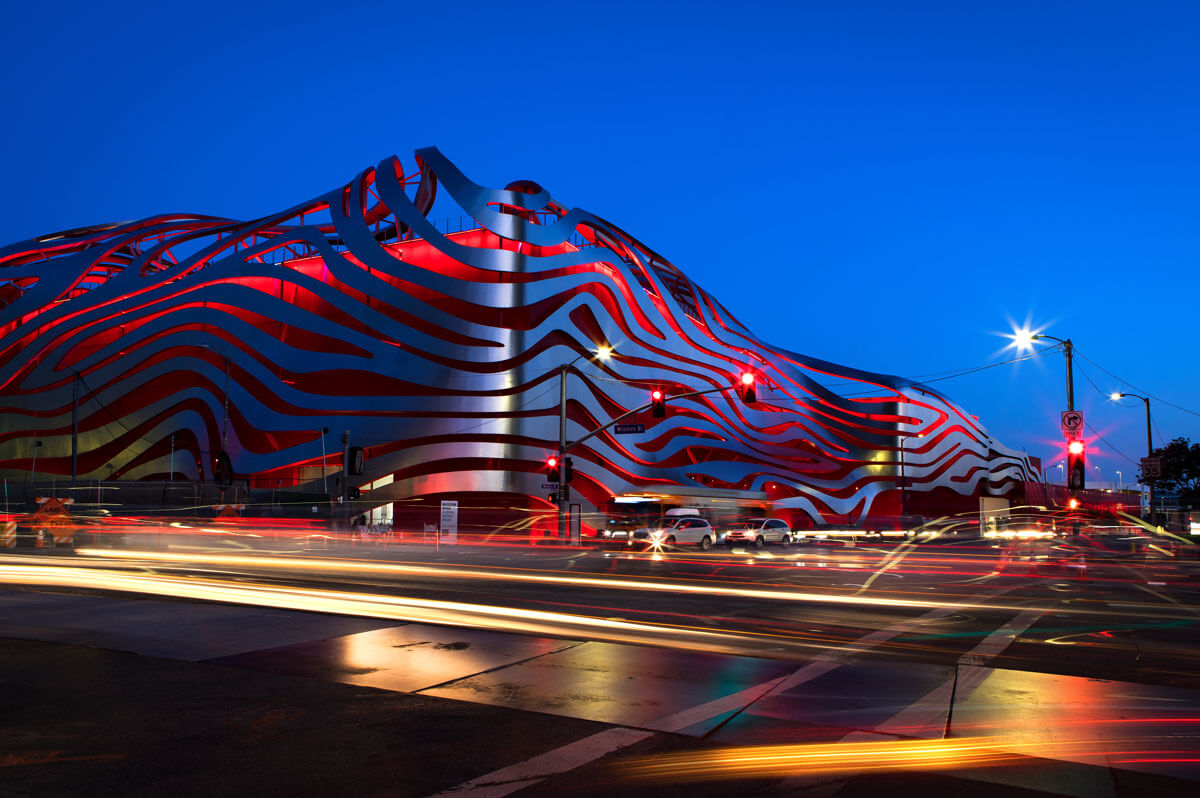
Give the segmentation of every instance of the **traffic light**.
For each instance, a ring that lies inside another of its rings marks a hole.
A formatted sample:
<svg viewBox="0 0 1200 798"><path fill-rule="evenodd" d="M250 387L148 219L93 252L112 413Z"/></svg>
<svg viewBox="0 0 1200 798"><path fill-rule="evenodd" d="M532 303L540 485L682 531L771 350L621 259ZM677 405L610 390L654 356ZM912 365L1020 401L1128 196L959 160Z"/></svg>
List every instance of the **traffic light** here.
<svg viewBox="0 0 1200 798"><path fill-rule="evenodd" d="M1082 490L1085 486L1086 467L1085 462L1085 450L1083 441L1078 439L1069 439L1068 446L1067 485L1072 490Z"/></svg>
<svg viewBox="0 0 1200 798"><path fill-rule="evenodd" d="M563 461L562 471L563 483L571 483L573 476L573 461L571 457L565 457Z"/></svg>
<svg viewBox="0 0 1200 798"><path fill-rule="evenodd" d="M553 483L560 482L560 475L559 462L558 458L554 456L549 456L545 462L547 481Z"/></svg>
<svg viewBox="0 0 1200 798"><path fill-rule="evenodd" d="M214 464L214 480L217 484L227 487L232 484L233 476L232 465L230 456L227 451L222 450L216 456Z"/></svg>
<svg viewBox="0 0 1200 798"><path fill-rule="evenodd" d="M752 404L756 402L755 385L755 376L750 372L743 372L740 377L738 388L739 395L745 404Z"/></svg>
<svg viewBox="0 0 1200 798"><path fill-rule="evenodd" d="M652 411L652 417L658 418L662 418L666 416L665 394L660 389L656 389L651 393Z"/></svg>
<svg viewBox="0 0 1200 798"><path fill-rule="evenodd" d="M364 472L365 456L363 447L351 446L346 449L346 462L344 465L346 472L351 475L362 475Z"/></svg>

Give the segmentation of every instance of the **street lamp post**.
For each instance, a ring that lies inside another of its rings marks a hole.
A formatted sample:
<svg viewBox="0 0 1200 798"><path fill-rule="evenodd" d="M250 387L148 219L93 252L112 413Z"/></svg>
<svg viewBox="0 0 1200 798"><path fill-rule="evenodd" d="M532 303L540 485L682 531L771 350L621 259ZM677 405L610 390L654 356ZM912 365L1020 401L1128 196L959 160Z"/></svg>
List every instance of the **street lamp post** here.
<svg viewBox="0 0 1200 798"><path fill-rule="evenodd" d="M34 440L34 448L32 461L32 469L30 473L30 480L31 484L36 475L36 467L38 451L44 443L40 440Z"/></svg>
<svg viewBox="0 0 1200 798"><path fill-rule="evenodd" d="M1120 470L1116 470L1116 474L1118 478L1118 492L1123 492L1123 475Z"/></svg>
<svg viewBox="0 0 1200 798"><path fill-rule="evenodd" d="M1129 393L1115 392L1109 397L1114 401L1127 397L1141 399L1145 406L1147 453L1147 458L1153 457L1153 448L1151 430L1150 399L1146 396ZM1154 516L1154 487L1153 480L1143 475L1143 480L1147 486L1148 500L1147 511L1152 523Z"/></svg>
<svg viewBox="0 0 1200 798"><path fill-rule="evenodd" d="M1073 345L1070 339L1063 339L1044 334L1034 334L1029 337L1029 341L1033 341L1046 339L1058 342L1061 346L1065 355L1066 369L1067 411L1074 411L1073 380Z"/></svg>
<svg viewBox="0 0 1200 798"><path fill-rule="evenodd" d="M905 447L906 437L901 436L899 450L899 476L900 502L901 516L906 515L906 504L907 482L905 474ZM916 436L920 438L924 437L924 433L920 433Z"/></svg>
<svg viewBox="0 0 1200 798"><path fill-rule="evenodd" d="M566 363L559 366L559 419L557 459L560 470L560 480L565 474L566 463L565 459L567 446L566 437L566 410L567 390L566 381L567 373L576 362L588 356L587 352L583 353ZM560 541L567 539L566 508L569 497L569 488L564 480L560 482L555 494L557 509L557 536ZM608 360L612 353L611 347L599 346L593 356L602 361Z"/></svg>
<svg viewBox="0 0 1200 798"><path fill-rule="evenodd" d="M1100 466L1094 464L1093 468L1097 471L1097 488L1102 484L1102 472Z"/></svg>
<svg viewBox="0 0 1200 798"><path fill-rule="evenodd" d="M1065 472L1065 468L1064 464L1060 463L1055 466L1062 470L1062 473L1059 475L1063 478L1064 486L1066 483Z"/></svg>
<svg viewBox="0 0 1200 798"><path fill-rule="evenodd" d="M323 427L321 431L322 453L322 464L323 488L326 495L328 498L327 470L326 459L326 445L325 436L329 431L328 427Z"/></svg>

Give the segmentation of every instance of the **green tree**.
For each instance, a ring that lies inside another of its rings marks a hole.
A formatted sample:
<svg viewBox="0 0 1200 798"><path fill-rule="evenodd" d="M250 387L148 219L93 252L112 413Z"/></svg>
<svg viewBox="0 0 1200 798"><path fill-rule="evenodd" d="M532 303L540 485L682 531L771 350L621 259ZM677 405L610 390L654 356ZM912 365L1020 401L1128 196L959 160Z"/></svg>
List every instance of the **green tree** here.
<svg viewBox="0 0 1200 798"><path fill-rule="evenodd" d="M1181 505L1200 506L1200 443L1192 444L1188 438L1181 437L1173 440L1165 446L1155 449L1151 455L1160 458L1162 476L1155 480L1155 485L1170 490L1179 492Z"/></svg>

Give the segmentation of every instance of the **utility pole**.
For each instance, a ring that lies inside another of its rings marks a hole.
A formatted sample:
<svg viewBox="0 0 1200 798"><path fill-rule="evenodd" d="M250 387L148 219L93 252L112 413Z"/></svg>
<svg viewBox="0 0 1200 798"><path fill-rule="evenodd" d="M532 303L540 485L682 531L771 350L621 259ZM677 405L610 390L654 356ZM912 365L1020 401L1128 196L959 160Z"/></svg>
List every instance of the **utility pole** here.
<svg viewBox="0 0 1200 798"><path fill-rule="evenodd" d="M78 458L78 399L80 376L78 372L73 372L73 379L72 423L72 442L71 446L72 456L72 488L76 487L78 468L77 460Z"/></svg>
<svg viewBox="0 0 1200 798"><path fill-rule="evenodd" d="M1073 352L1073 345L1070 339L1066 339L1063 343L1063 348L1066 364L1067 409L1069 411L1074 411L1073 390L1073 368L1072 364Z"/></svg>
<svg viewBox="0 0 1200 798"><path fill-rule="evenodd" d="M1139 397L1144 400L1145 406L1147 445L1147 457L1153 457L1153 447L1151 431L1150 401L1148 397ZM1154 506L1154 480L1150 479L1147 486L1148 492L1148 508L1151 524L1155 521Z"/></svg>

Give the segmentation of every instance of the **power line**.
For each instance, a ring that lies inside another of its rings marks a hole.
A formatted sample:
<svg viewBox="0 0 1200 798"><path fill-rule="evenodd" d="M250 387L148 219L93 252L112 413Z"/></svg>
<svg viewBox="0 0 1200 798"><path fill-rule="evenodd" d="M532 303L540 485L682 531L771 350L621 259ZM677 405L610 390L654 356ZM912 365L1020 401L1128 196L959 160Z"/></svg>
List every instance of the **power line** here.
<svg viewBox="0 0 1200 798"><path fill-rule="evenodd" d="M1047 347L1017 357L955 372L948 372L932 373L932 379L927 379L925 374L901 387L907 388L926 383L943 381L995 368L1044 356L1048 352L1052 351L1058 347ZM881 389L875 389L854 393L840 394L845 398L865 396L875 393Z"/></svg>
<svg viewBox="0 0 1200 798"><path fill-rule="evenodd" d="M1140 463L1127 455L1105 439L1101 433L1085 421L1085 426L1094 436L1105 444L1109 449L1135 466L1140 466Z"/></svg>
<svg viewBox="0 0 1200 798"><path fill-rule="evenodd" d="M1122 384L1129 387L1162 404L1192 415L1200 416L1200 412L1195 411L1175 404L1153 394L1148 391L1121 378L1109 371L1099 364L1084 355L1076 348L1074 353Z"/></svg>

